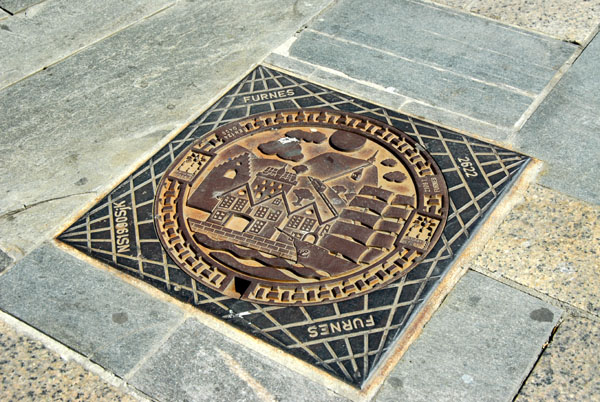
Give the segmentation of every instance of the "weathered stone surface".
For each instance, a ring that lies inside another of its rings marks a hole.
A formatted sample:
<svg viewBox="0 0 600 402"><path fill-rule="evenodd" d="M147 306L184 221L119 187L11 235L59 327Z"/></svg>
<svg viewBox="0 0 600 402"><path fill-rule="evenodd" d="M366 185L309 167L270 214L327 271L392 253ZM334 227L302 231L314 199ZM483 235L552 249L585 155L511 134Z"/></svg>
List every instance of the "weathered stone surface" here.
<svg viewBox="0 0 600 402"><path fill-rule="evenodd" d="M122 391L113 387L106 383L97 376L87 371L75 362L63 360L60 356L47 349L44 345L15 331L4 322L0 321L0 375L2 379L0 383L0 394L3 401L31 400L100 400L120 402L121 401L132 402L137 400Z"/></svg>
<svg viewBox="0 0 600 402"><path fill-rule="evenodd" d="M22 11L29 7L39 3L44 2L44 0L0 0L0 7L5 9L14 14Z"/></svg>
<svg viewBox="0 0 600 402"><path fill-rule="evenodd" d="M534 185L527 190L524 201L514 207L480 254L474 259L471 268L489 275L506 278L589 312L600 316L600 278L598 274L600 251L600 207L579 201L538 185Z"/></svg>
<svg viewBox="0 0 600 402"><path fill-rule="evenodd" d="M423 67L419 68L422 74L431 73L427 69L439 69L448 73L445 77L462 76L475 81L517 92L538 94L577 47L570 44L465 14L414 1L403 1L383 0L372 4L358 0L343 0L322 18L310 26L311 30L330 35L339 40L351 41L384 52ZM372 18L365 18L367 14Z"/></svg>
<svg viewBox="0 0 600 402"><path fill-rule="evenodd" d="M168 340L155 355L148 359L130 380L131 384L148 395L158 400L199 401L209 400L229 401L344 401L344 398L292 371L224 337L193 319L188 319Z"/></svg>
<svg viewBox="0 0 600 402"><path fill-rule="evenodd" d="M458 75L407 60L396 54L391 55L378 49L362 47L360 43L343 41L311 31L305 31L290 49L290 56L330 69L339 71L359 80L371 82L404 96L424 102L428 105L449 110L455 113L468 115L480 120L484 120L496 125L511 126L527 108L533 99L529 96L500 87L473 80L466 76Z"/></svg>
<svg viewBox="0 0 600 402"><path fill-rule="evenodd" d="M544 352L518 395L516 401L590 401L597 400L600 393L600 325L596 322L581 318L568 317L559 327L550 344Z"/></svg>
<svg viewBox="0 0 600 402"><path fill-rule="evenodd" d="M404 400L417 401L511 401L535 363L544 343L549 339L552 330L560 317L561 311L537 299L470 270L461 280L426 326L422 334L406 353L385 382L375 399L380 402Z"/></svg>
<svg viewBox="0 0 600 402"><path fill-rule="evenodd" d="M600 22L600 0L590 0L574 2L565 0L544 0L543 2L514 0L432 0L438 3L454 7L491 18L506 23L548 34L563 40L581 43L593 32Z"/></svg>
<svg viewBox="0 0 600 402"><path fill-rule="evenodd" d="M459 114L423 103L397 93L395 88L384 88L383 86L354 79L343 73L321 68L310 63L276 53L272 53L264 60L270 64L295 73L307 79L315 82L324 83L331 87L340 89L344 92L361 99L374 100L378 103L394 110L400 110L413 116L449 127L460 127L469 132L483 134L488 138L499 140L504 140L510 135L511 130L507 128L502 128L466 115Z"/></svg>
<svg viewBox="0 0 600 402"><path fill-rule="evenodd" d="M406 1L366 3L354 0L341 1L325 13L293 42L288 50L278 50L282 55L312 64L314 68L327 71L337 71L339 76L370 83L409 100L402 105L402 111L430 118L442 123L463 123L454 127L487 135L487 127L493 139L504 140L498 131L509 131L560 67L578 47L571 44L428 4Z"/></svg>
<svg viewBox="0 0 600 402"><path fill-rule="evenodd" d="M65 58L86 46L114 33L143 18L175 2L171 0L153 0L142 2L131 0L122 1L118 0L101 1L87 0L74 2L66 0L41 2L23 13L19 13L3 22L0 28L0 89ZM18 1L9 3L26 3Z"/></svg>
<svg viewBox="0 0 600 402"><path fill-rule="evenodd" d="M600 170L598 166L600 158L600 82L597 78L597 73L600 62L600 38L596 37L582 53L519 132L515 140L515 146L547 162L549 167L540 179L541 183L567 194L589 202L600 204Z"/></svg>
<svg viewBox="0 0 600 402"><path fill-rule="evenodd" d="M225 1L218 4L200 2L181 2L114 35L41 72L0 91L0 133L0 236L2 248L10 255L19 256L34 248L41 240L55 233L68 216L63 213L80 209L114 184L116 179L134 167L137 160L169 133L179 128L232 83L327 4L329 0L306 2L263 0L240 7L237 1Z"/></svg>
<svg viewBox="0 0 600 402"><path fill-rule="evenodd" d="M0 272L1 272L13 262L12 258L5 253L1 250L0 251Z"/></svg>
<svg viewBox="0 0 600 402"><path fill-rule="evenodd" d="M93 267L47 243L20 261L0 277L0 308L86 356L120 376L132 369L155 343L161 341L166 333L180 323L184 313L171 305L159 301L117 278L110 273Z"/></svg>

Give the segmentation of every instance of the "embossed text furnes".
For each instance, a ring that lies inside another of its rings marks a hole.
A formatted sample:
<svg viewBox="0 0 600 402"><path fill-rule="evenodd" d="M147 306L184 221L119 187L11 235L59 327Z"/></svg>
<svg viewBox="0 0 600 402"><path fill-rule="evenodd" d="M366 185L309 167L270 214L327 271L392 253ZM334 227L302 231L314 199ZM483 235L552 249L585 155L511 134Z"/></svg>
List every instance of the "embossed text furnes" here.
<svg viewBox="0 0 600 402"><path fill-rule="evenodd" d="M155 205L155 226L162 244L177 264L194 279L228 296L266 304L315 304L345 299L370 291L406 274L422 260L440 237L448 212L448 194L443 176L432 158L410 138L399 130L380 121L355 114L323 109L299 109L258 114L220 127L198 140L179 156L168 169L157 190Z"/></svg>

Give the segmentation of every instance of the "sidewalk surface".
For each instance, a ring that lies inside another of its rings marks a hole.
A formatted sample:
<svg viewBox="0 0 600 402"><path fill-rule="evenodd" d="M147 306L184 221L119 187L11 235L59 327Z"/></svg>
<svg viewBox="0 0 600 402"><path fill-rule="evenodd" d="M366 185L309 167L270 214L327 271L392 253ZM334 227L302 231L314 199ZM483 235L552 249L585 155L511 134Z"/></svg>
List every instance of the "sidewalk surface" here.
<svg viewBox="0 0 600 402"><path fill-rule="evenodd" d="M398 401L493 401L528 400L600 401L600 56L600 1L383 0L375 2L352 0L271 1L129 0L0 0L0 376L0 400L316 401L353 400ZM468 270L394 367L368 393L350 392L346 386L253 341L226 326L63 247L52 239L242 78L259 63L535 158L526 176L503 201L498 213L481 232L482 241L462 261Z"/></svg>

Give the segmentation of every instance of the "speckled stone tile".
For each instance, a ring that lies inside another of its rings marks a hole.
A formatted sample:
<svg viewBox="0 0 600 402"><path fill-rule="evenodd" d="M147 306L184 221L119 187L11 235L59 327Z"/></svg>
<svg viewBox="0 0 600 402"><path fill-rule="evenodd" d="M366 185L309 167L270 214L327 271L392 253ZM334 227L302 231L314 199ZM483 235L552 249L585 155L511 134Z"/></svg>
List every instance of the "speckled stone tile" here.
<svg viewBox="0 0 600 402"><path fill-rule="evenodd" d="M20 400L35 401L136 401L133 397L107 384L97 376L87 371L76 363L62 360L61 357L47 349L39 342L18 334L4 322L0 321L0 399L4 401L15 401Z"/></svg>
<svg viewBox="0 0 600 402"><path fill-rule="evenodd" d="M581 318L569 317L559 327L551 343L544 352L522 389L517 399L518 402L533 401L600 401L600 325L596 322Z"/></svg>
<svg viewBox="0 0 600 402"><path fill-rule="evenodd" d="M477 14L503 22L550 35L560 39L580 43L588 37L600 22L600 0L571 1L567 0L433 0L433 2L446 5Z"/></svg>
<svg viewBox="0 0 600 402"><path fill-rule="evenodd" d="M600 315L600 279L598 275L600 250L600 207L573 199L538 185L534 185L526 191L524 201L515 207L486 246L484 250L474 261L471 268L493 276L506 278L597 315Z"/></svg>

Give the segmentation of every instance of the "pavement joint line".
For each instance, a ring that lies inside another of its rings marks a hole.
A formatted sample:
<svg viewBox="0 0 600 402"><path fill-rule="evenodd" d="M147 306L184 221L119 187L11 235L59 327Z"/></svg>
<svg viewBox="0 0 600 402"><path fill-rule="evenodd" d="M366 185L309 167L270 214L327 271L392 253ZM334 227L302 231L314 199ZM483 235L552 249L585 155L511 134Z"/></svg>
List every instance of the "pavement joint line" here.
<svg viewBox="0 0 600 402"><path fill-rule="evenodd" d="M0 214L0 219L6 217L10 217L42 204L63 199L81 195L93 194L97 193L94 191L87 191L83 192L54 197L38 201L28 204L23 204L23 207L10 211Z"/></svg>
<svg viewBox="0 0 600 402"><path fill-rule="evenodd" d="M402 107L411 103L416 103L442 111L497 129L507 129L507 127L497 125L446 109L431 105L423 101L414 99L397 93L377 84L353 78L342 72L324 67L292 57L283 56L291 60L311 66L325 72L337 75L341 77L376 90L385 92L400 97L406 98L399 108L381 102L376 99L368 99L364 96L351 91L347 89L341 90L326 83L314 79L312 74L308 76L302 74L298 72L288 70L282 67L272 64L267 61L262 61L260 64L267 67L312 83L313 82L325 88L330 89L373 104L385 108L422 120L428 123L452 130L470 137L511 151L520 153L536 160L536 158L522 151L515 148L513 144L492 139L476 133L442 123L433 121L426 117L410 112L403 111Z"/></svg>
<svg viewBox="0 0 600 402"><path fill-rule="evenodd" d="M518 390L513 397L512 401L516 401L520 394L527 381L532 374L536 369L543 355L546 350L552 343L555 335L564 321L564 313L559 319L557 323L552 330L547 341L543 344L534 364L533 365L530 370L524 378Z"/></svg>
<svg viewBox="0 0 600 402"><path fill-rule="evenodd" d="M30 4L24 8L18 10L14 12L10 12L11 16L14 15L24 12L33 7L35 7L42 3L46 2L48 0L41 0L33 4Z"/></svg>
<svg viewBox="0 0 600 402"><path fill-rule="evenodd" d="M9 16L13 16L14 14L12 12L5 8L1 6L0 7L0 11L6 12L5 13Z"/></svg>
<svg viewBox="0 0 600 402"><path fill-rule="evenodd" d="M129 381L149 359L156 354L159 350L169 339L183 324L190 316L187 314L183 314L179 321L168 331L164 334L162 338L159 342L155 342L154 344L148 351L137 363L128 373L123 376L123 380Z"/></svg>
<svg viewBox="0 0 600 402"><path fill-rule="evenodd" d="M464 8L460 8L442 3L438 3L433 0L419 0L415 1L413 0L412 3L420 3L429 5L452 11L453 13L466 15L482 19L517 30L522 31L532 36L541 37L546 37L547 39L556 40L572 43L577 45L581 45L579 43L566 41L558 36L554 36L548 33L540 31L527 27L508 22L498 20L469 10L473 4L477 3L477 0L473 0Z"/></svg>
<svg viewBox="0 0 600 402"><path fill-rule="evenodd" d="M44 347L59 355L61 359L68 362L71 361L77 363L89 372L97 376L102 380L112 386L126 393L140 401L146 402L151 400L135 389L122 379L99 365L93 362L88 358L74 350L69 348L55 339L49 336L0 309L0 320L7 324L17 332L43 344Z"/></svg>
<svg viewBox="0 0 600 402"><path fill-rule="evenodd" d="M42 239L33 249L37 248L41 244L47 240L54 239L74 223L84 214L123 181L144 164L161 149L165 146L184 130L212 105L221 98L245 76L260 64L260 61L249 66L250 67L237 76L233 78L230 84L224 87L212 97L202 104L195 108L196 112L190 115L188 119L182 122L177 122L175 127L152 147L138 157L130 166L125 168L121 174L96 190L97 196L73 212L64 222L56 228L52 230L52 235L47 238ZM24 257L26 255L22 255L19 259Z"/></svg>
<svg viewBox="0 0 600 402"><path fill-rule="evenodd" d="M548 295L537 290L509 279L500 274L496 274L485 270L475 269L472 270L488 277L515 289L520 291L554 306L562 309L569 314L576 317L588 319L592 321L600 323L600 316L573 305L569 303Z"/></svg>
<svg viewBox="0 0 600 402"><path fill-rule="evenodd" d="M486 220L474 230L473 236L469 242L457 253L459 256L442 282L447 281L451 283L450 291L442 292L443 284L439 285L430 297L431 303L424 309L408 324L402 337L382 358L382 365L370 375L366 382L371 389L370 398L374 398L385 380L410 346L421 334L426 324L432 317L460 279L468 272L470 261L482 252L486 244L515 205L524 199L525 190L534 182L540 171L542 162L532 159L522 172L514 179L512 187L499 199ZM424 320L424 325L413 325L420 320Z"/></svg>
<svg viewBox="0 0 600 402"><path fill-rule="evenodd" d="M355 401L365 401L365 392L324 371L317 369L312 365L284 351L234 327L227 323L198 309L191 305L178 300L145 282L140 279L133 277L87 255L82 252L63 243L54 238L51 244L63 251L83 261L96 268L106 272L133 286L158 300L171 304L183 311L186 318L192 318L197 320L202 324L249 350L259 354L317 383L342 396Z"/></svg>
<svg viewBox="0 0 600 402"><path fill-rule="evenodd" d="M398 344L394 350L389 352L386 362L370 376L370 380L362 391L326 373L321 372L310 365L229 325L214 317L207 314L164 293L139 279L118 271L99 261L54 239L56 246L82 260L117 277L162 301L172 303L181 309L188 318L195 318L203 324L229 338L233 341L276 362L285 366L341 395L353 400L369 400L374 396L403 354L420 333L423 326L419 324L430 319L449 291L441 291L442 286L438 287L438 299L435 306L433 304L407 327L411 339L404 338L402 345ZM499 201L484 224L479 227L469 245L464 249L451 272L452 277L448 276L443 280L453 286L468 269L468 262L482 250L487 240L493 235L504 218L523 195L524 191L534 180L540 170L541 162L533 160L515 180L513 186Z"/></svg>
<svg viewBox="0 0 600 402"><path fill-rule="evenodd" d="M264 402L276 402L277 400L267 389L246 370L228 353L216 347L216 352L220 355L229 370L248 385L259 399Z"/></svg>
<svg viewBox="0 0 600 402"><path fill-rule="evenodd" d="M430 63L420 61L408 58L393 52L339 37L326 33L308 28L306 31L314 33L336 41L360 47L387 55L391 57L403 60L412 63L428 67L432 69L469 80L509 91L527 97L534 99L537 95L534 93L528 92L509 85L496 83L479 79L471 76L443 68Z"/></svg>
<svg viewBox="0 0 600 402"><path fill-rule="evenodd" d="M118 185L145 163L161 149L174 139L178 135L199 117L203 113L225 95L245 77L259 65L265 65L264 60L271 54L271 50L267 50L262 57L258 57L256 62L249 64L248 67L239 74L235 76L219 91L205 102L193 108L196 112L191 114L184 122L175 122L175 127L152 147L142 154L131 164L129 168L124 169L122 174L118 176L113 180L97 189L98 196L93 199L71 214L70 219L65 219L64 223L52 231L52 235L48 238L42 239L36 246L38 246L47 240L55 238L80 218L86 212L114 189ZM324 8L311 17L307 19L306 25L311 21L336 3L338 0L333 0ZM163 11L175 4L174 3L162 9ZM156 11L154 15L162 11ZM19 259L24 257L26 255L22 255Z"/></svg>
<svg viewBox="0 0 600 402"><path fill-rule="evenodd" d="M551 79L546 86L530 105L515 124L512 131L509 135L506 141L513 144L517 138L518 133L552 91L558 83L576 61L591 42L597 35L600 29L600 25L599 24L589 36L586 39L563 64Z"/></svg>
<svg viewBox="0 0 600 402"><path fill-rule="evenodd" d="M145 20L173 6L177 3L177 0L173 0L173 2L168 4L160 9L152 12L152 14L138 18L138 19L124 26L119 29L90 42L72 52L68 55L56 60L50 62L43 67L29 73L15 81L12 82L0 88L0 91L15 85L45 70L50 67L54 66L87 49L115 35L116 35ZM40 4L41 2L36 4Z"/></svg>

